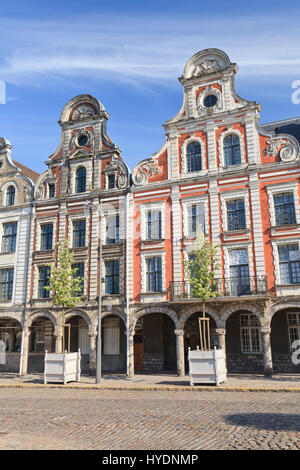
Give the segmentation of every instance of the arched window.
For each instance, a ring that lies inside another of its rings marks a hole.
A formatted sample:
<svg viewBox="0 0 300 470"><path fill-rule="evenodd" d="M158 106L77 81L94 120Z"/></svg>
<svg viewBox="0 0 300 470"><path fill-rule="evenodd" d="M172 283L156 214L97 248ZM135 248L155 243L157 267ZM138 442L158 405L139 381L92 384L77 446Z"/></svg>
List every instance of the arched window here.
<svg viewBox="0 0 300 470"><path fill-rule="evenodd" d="M230 134L225 137L223 142L224 154L224 162L226 167L239 164L241 163L240 141L239 137L238 136L234 134Z"/></svg>
<svg viewBox="0 0 300 470"><path fill-rule="evenodd" d="M84 167L79 167L76 173L76 177L75 192L77 193L81 193L86 191L86 168Z"/></svg>
<svg viewBox="0 0 300 470"><path fill-rule="evenodd" d="M7 190L6 197L6 206L13 206L15 203L15 187L13 186L9 186Z"/></svg>
<svg viewBox="0 0 300 470"><path fill-rule="evenodd" d="M196 142L192 142L188 145L187 150L187 156L186 154L187 162L187 172L192 172L199 171L202 169L201 160L201 147L200 143Z"/></svg>

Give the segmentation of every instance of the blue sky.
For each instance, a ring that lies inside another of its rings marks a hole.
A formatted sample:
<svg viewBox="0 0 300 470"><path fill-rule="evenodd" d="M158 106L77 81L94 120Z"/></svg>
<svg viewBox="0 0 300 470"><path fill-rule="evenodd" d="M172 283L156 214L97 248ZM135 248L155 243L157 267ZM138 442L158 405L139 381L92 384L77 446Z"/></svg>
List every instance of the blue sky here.
<svg viewBox="0 0 300 470"><path fill-rule="evenodd" d="M245 99L258 101L262 105L261 122L268 122L300 115L300 106L292 103L292 82L300 79L300 1L253 1L245 3L238 1L182 1L113 0L109 2L100 0L72 1L11 1L1 5L0 26L0 79L6 83L6 104L0 104L0 134L13 144L13 158L39 172L46 171L45 161L58 145L60 134L59 119L62 108L69 99L78 94L87 93L96 96L104 105L110 116L108 123L108 135L121 148L123 157L132 169L137 162L154 154L164 143L163 123L177 113L182 103L182 87L178 81L189 58L199 50L211 47L223 49L240 68L236 78L236 88L239 95Z"/></svg>

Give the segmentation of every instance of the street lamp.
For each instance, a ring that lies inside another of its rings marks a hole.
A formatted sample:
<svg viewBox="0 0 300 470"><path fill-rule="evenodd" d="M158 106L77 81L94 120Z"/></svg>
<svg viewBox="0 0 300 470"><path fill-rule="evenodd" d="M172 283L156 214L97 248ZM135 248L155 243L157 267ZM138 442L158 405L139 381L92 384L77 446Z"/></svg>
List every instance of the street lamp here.
<svg viewBox="0 0 300 470"><path fill-rule="evenodd" d="M102 294L101 290L102 282L102 254L101 231L102 207L102 201L100 201L100 206L99 208L94 204L90 201L86 201L84 204L84 211L86 218L89 213L89 209L91 210L93 208L97 210L99 215L98 231L99 249L99 275L98 298L98 329L96 353L96 383L100 385L101 379L101 362L102 358L101 343L101 310Z"/></svg>

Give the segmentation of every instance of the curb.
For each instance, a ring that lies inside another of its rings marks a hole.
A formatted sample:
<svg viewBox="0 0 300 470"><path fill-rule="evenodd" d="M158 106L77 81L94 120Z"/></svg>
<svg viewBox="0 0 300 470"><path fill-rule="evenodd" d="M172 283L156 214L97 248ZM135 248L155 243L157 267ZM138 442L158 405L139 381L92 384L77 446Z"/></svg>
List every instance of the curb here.
<svg viewBox="0 0 300 470"><path fill-rule="evenodd" d="M234 386L230 387L218 386L172 386L166 386L152 385L144 386L132 385L126 386L104 385L97 385L83 384L79 385L75 384L74 385L68 384L33 384L27 383L11 384L0 384L0 389L49 389L80 390L96 390L135 391L187 391L191 392L195 391L200 392L202 391L221 392L283 392L300 393L300 387L251 387Z"/></svg>

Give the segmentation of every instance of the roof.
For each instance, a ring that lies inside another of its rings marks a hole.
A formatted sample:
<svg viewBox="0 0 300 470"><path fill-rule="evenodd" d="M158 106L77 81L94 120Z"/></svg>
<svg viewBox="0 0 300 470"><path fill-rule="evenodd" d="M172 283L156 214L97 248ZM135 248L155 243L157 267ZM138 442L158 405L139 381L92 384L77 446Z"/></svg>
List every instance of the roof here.
<svg viewBox="0 0 300 470"><path fill-rule="evenodd" d="M289 134L295 137L298 141L300 144L300 117L294 117L296 118L292 118L279 121L272 122L270 123L262 124L259 126L267 132L275 132L275 134Z"/></svg>
<svg viewBox="0 0 300 470"><path fill-rule="evenodd" d="M40 175L40 174L33 170L32 170L24 165L14 160L13 161L14 165L21 169L24 175L28 177L29 177L35 184L38 179Z"/></svg>

